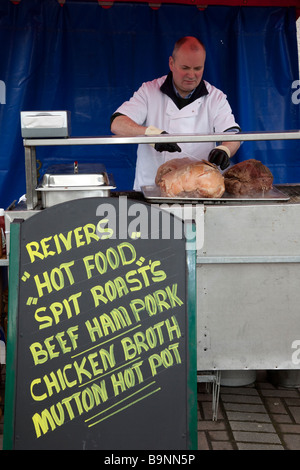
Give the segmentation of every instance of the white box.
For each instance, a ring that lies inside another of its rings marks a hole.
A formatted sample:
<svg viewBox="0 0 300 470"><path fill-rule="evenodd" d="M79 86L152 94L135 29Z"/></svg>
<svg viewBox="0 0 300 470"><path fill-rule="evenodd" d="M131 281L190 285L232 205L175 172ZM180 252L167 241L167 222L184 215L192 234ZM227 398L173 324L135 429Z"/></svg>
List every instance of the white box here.
<svg viewBox="0 0 300 470"><path fill-rule="evenodd" d="M21 132L23 138L34 138L65 137L69 137L70 133L69 116L69 111L33 111L27 112L21 112Z"/></svg>

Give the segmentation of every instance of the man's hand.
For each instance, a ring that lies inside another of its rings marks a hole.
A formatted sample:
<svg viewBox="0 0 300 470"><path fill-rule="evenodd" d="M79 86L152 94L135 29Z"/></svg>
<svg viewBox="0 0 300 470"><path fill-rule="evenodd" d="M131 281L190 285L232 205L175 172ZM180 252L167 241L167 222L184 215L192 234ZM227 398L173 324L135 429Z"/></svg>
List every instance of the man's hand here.
<svg viewBox="0 0 300 470"><path fill-rule="evenodd" d="M181 152L181 148L175 143L162 143L149 144L154 147L156 151L161 152L165 151L170 152ZM146 135L169 134L165 131L163 131L153 126L148 126L145 132L145 136Z"/></svg>
<svg viewBox="0 0 300 470"><path fill-rule="evenodd" d="M208 157L208 161L215 164L215 165L220 166L221 170L225 170L230 164L230 152L228 148L222 145L218 146L210 152Z"/></svg>
<svg viewBox="0 0 300 470"><path fill-rule="evenodd" d="M181 148L175 143L171 143L171 142L169 143L158 143L154 144L154 148L159 152L167 151L168 152L181 152ZM163 134L169 134L165 131L164 131L160 133Z"/></svg>

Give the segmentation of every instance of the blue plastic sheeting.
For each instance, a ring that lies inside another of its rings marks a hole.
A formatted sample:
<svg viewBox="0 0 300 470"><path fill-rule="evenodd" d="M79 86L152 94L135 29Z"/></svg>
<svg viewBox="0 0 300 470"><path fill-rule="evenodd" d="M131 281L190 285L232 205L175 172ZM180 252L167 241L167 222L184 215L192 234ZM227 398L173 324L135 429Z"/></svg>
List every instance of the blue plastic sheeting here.
<svg viewBox="0 0 300 470"><path fill-rule="evenodd" d="M20 111L53 110L70 110L71 116L72 136L110 135L110 116L121 103L130 97L143 81L151 80L168 72L168 59L176 39L186 35L194 35L202 39L208 49L204 78L221 89L227 94L237 120L244 131L277 131L298 129L300 103L295 14L294 8L209 6L204 12L193 6L175 5L163 5L157 10L153 10L146 4L115 4L111 9L103 9L96 3L68 1L62 8L56 0L24 0L18 5L14 5L8 0L0 0L0 207L5 207L26 192L24 154L20 125ZM136 155L136 145L104 145L79 147L47 147L38 149L37 157L42 163L41 174L49 165L65 162L102 162L114 176L119 190L132 189ZM291 183L300 181L300 141L244 142L234 161L255 158L268 165L275 177L275 183Z"/></svg>

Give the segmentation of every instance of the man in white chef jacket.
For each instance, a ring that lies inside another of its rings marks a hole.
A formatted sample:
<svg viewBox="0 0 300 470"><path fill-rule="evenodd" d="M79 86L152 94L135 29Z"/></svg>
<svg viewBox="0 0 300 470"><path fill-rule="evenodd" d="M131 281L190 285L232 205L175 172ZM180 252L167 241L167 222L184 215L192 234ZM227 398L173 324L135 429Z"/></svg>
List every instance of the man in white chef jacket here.
<svg viewBox="0 0 300 470"><path fill-rule="evenodd" d="M236 123L230 106L224 93L202 79L206 55L205 47L199 40L193 37L186 37L181 39L175 44L173 53L169 60L170 71L168 75L143 84L134 94L130 100L122 104L111 117L111 132L121 136L156 135L163 133L178 134L209 134L227 132L239 132L241 127ZM236 152L240 146L239 142L229 141L217 146L214 142L194 143L180 143L180 146L175 143L141 144L138 147L134 190L140 190L143 185L153 185L158 167L165 162L174 158L188 157L197 160L205 159L219 166L222 171L229 166L230 159Z"/></svg>

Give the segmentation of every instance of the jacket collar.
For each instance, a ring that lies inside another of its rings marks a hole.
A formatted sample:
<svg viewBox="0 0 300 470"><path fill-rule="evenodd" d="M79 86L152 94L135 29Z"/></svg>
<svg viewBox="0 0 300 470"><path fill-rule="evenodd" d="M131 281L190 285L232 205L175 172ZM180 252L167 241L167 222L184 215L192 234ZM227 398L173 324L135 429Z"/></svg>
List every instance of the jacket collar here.
<svg viewBox="0 0 300 470"><path fill-rule="evenodd" d="M174 89L173 82L172 72L169 72L164 82L160 88L161 92L165 94L171 98L179 109L180 109L196 100L197 99L208 94L207 89L203 80L202 79L200 83L189 98L184 98L177 96Z"/></svg>

